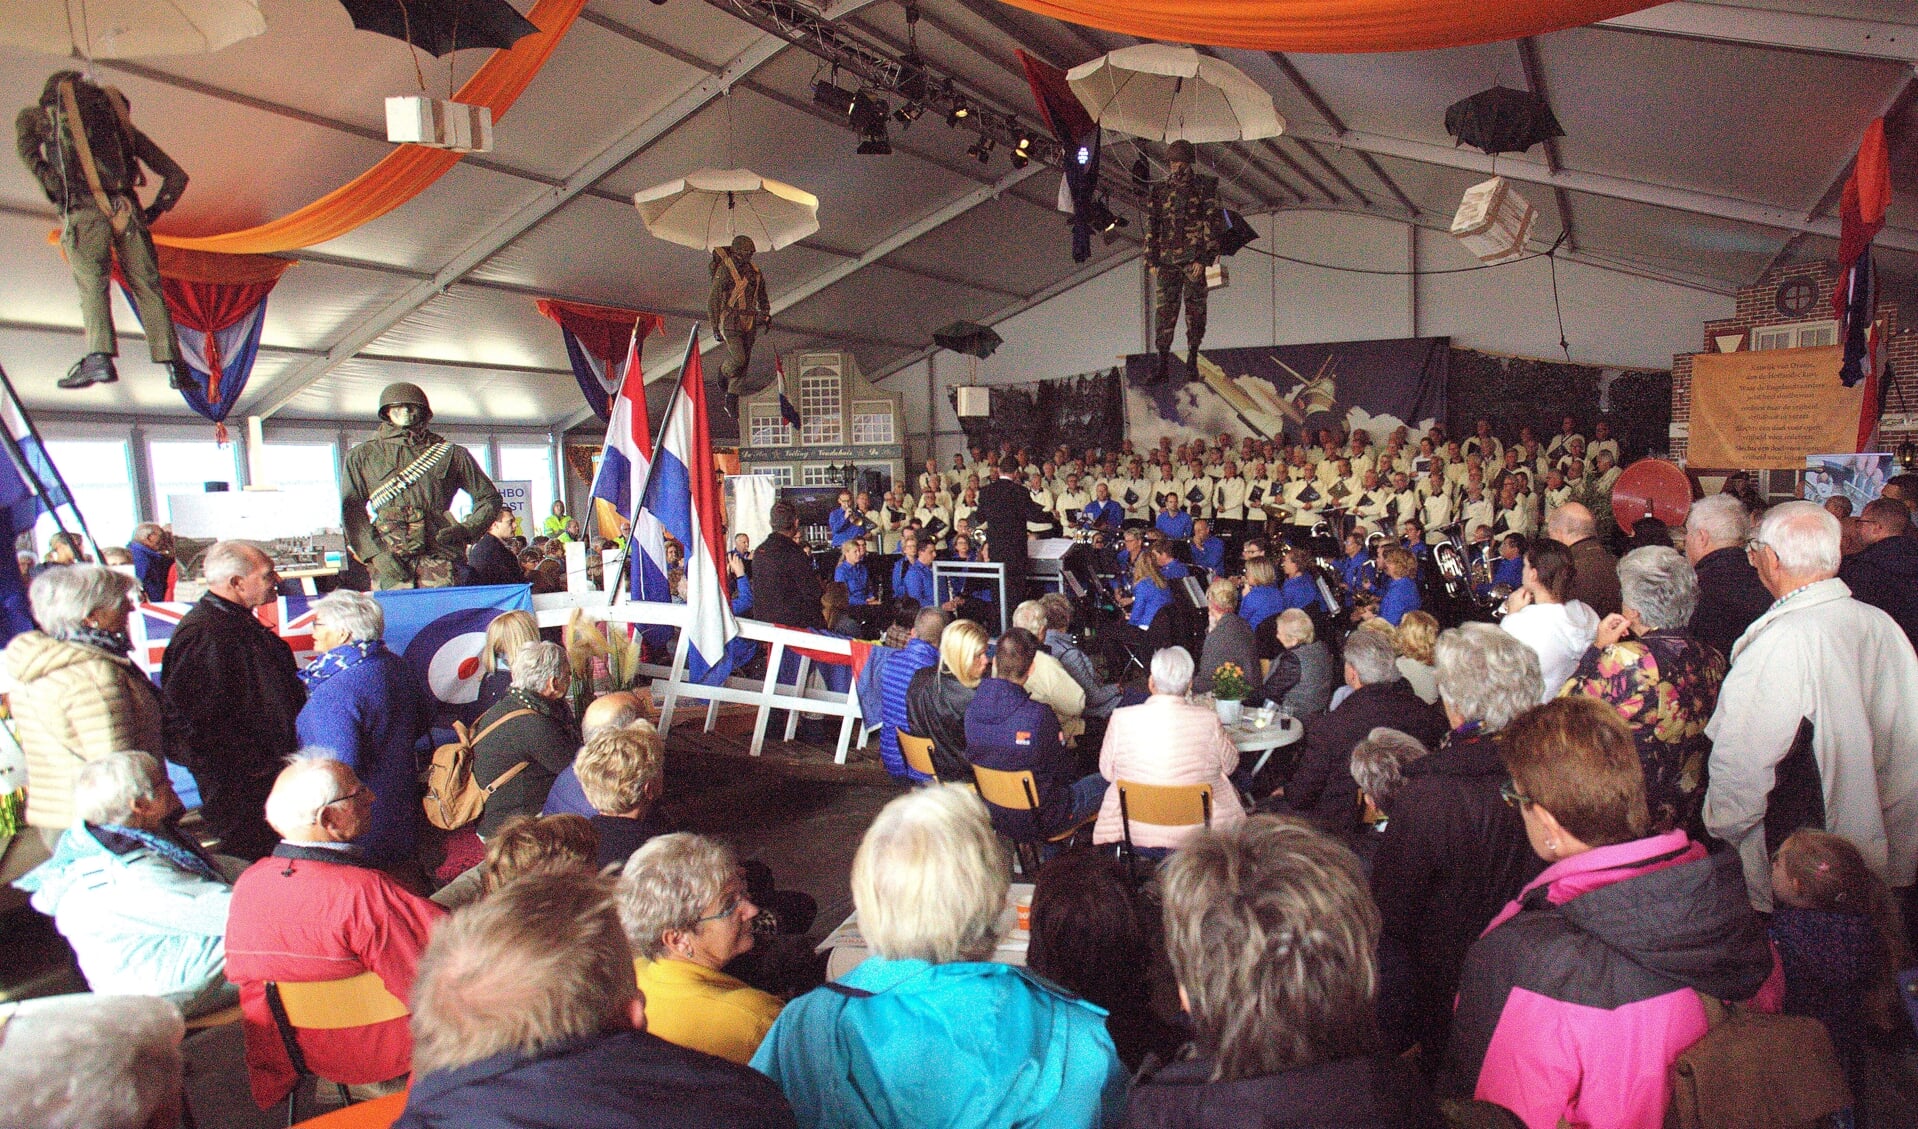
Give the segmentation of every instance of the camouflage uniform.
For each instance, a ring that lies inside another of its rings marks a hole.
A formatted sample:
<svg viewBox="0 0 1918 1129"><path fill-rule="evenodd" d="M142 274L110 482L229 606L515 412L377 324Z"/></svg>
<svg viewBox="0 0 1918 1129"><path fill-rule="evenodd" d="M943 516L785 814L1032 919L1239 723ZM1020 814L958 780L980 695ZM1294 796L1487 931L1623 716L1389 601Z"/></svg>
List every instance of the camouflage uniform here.
<svg viewBox="0 0 1918 1129"><path fill-rule="evenodd" d="M347 452L342 500L345 537L354 556L367 564L375 590L445 587L455 584L455 566L464 559L465 547L488 529L503 504L495 486L467 449L419 426L404 429L384 419L375 437ZM407 485L369 517L368 502L385 483L441 443L445 447L416 480ZM454 522L447 510L451 497L463 489L472 500L472 510L463 522Z"/></svg>
<svg viewBox="0 0 1918 1129"><path fill-rule="evenodd" d="M738 236L730 248L715 248L710 269L709 318L714 329L723 339L726 354L721 369L727 395L735 398L742 393L755 338L759 328L770 322L770 305L763 274L751 261L755 246L748 236Z"/></svg>
<svg viewBox="0 0 1918 1129"><path fill-rule="evenodd" d="M1217 178L1197 173L1190 166L1190 147L1186 146L1186 166L1153 187L1148 211L1144 258L1153 271L1155 347L1163 359L1170 352L1181 301L1185 308L1189 364L1194 362L1206 328L1207 292L1203 270L1217 261L1219 252L1218 229L1221 220ZM1174 142L1173 160L1181 159L1176 147L1185 143Z"/></svg>

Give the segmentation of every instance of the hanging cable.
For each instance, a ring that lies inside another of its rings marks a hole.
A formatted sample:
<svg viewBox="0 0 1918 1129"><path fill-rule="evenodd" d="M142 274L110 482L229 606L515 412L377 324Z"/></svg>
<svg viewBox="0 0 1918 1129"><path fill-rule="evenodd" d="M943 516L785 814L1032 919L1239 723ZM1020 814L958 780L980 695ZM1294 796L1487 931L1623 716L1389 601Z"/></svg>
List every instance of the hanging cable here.
<svg viewBox="0 0 1918 1129"><path fill-rule="evenodd" d="M1562 231L1559 237L1545 254L1547 258L1550 271L1554 308L1560 335L1559 343L1568 363L1570 363L1569 346L1565 331L1556 273L1556 252L1566 238L1566 233Z"/></svg>
<svg viewBox="0 0 1918 1129"><path fill-rule="evenodd" d="M1442 269L1392 270L1343 266L1296 258L1249 245L1240 249L1239 253L1250 252L1297 265L1338 272L1368 275L1402 277L1420 277L1456 274L1495 269L1543 257L1551 259L1565 238L1562 233L1548 250L1531 253L1497 263L1488 263L1467 267Z"/></svg>

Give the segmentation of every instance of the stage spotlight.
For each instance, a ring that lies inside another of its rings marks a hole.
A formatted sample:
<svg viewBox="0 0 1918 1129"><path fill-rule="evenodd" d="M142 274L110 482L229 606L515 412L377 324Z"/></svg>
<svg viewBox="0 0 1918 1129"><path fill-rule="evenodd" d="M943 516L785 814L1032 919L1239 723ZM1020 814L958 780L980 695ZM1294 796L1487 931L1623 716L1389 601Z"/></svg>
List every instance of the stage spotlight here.
<svg viewBox="0 0 1918 1129"><path fill-rule="evenodd" d="M813 84L813 99L815 103L841 115L850 115L859 96L856 92L845 90L829 80L820 79Z"/></svg>
<svg viewBox="0 0 1918 1129"><path fill-rule="evenodd" d="M1024 169L1030 162L1030 157L1026 151L1015 148L1008 156L1013 169Z"/></svg>
<svg viewBox="0 0 1918 1129"><path fill-rule="evenodd" d="M894 119L904 127L908 127L924 113L924 107L917 102L909 101L893 112Z"/></svg>
<svg viewBox="0 0 1918 1129"><path fill-rule="evenodd" d="M982 134L966 152L968 156L974 157L982 164L988 163L996 143L993 139Z"/></svg>
<svg viewBox="0 0 1918 1129"><path fill-rule="evenodd" d="M970 107L963 96L955 96L952 105L947 114L946 120L949 127L956 127L970 116Z"/></svg>
<svg viewBox="0 0 1918 1129"><path fill-rule="evenodd" d="M887 131L887 121L890 110L888 100L873 98L861 92L855 96L849 112L850 122L859 133L862 140L856 152L865 155L887 155L892 152Z"/></svg>

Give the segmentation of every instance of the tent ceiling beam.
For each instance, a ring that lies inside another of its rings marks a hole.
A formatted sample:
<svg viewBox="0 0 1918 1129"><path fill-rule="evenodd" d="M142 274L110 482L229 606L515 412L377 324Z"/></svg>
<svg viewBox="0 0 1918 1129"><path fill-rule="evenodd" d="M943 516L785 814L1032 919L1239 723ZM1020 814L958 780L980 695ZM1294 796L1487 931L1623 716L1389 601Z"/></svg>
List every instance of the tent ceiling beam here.
<svg viewBox="0 0 1918 1129"><path fill-rule="evenodd" d="M1599 22L1596 27L1853 57L1883 59L1918 65L1918 24L1818 15L1679 0Z"/></svg>
<svg viewBox="0 0 1918 1129"><path fill-rule="evenodd" d="M979 281L956 274L919 265L892 261L885 264L888 269L930 281L966 288L1002 297L1024 297L1020 293L994 284ZM838 247L810 237L799 242L799 246L847 260L859 258L861 251Z"/></svg>
<svg viewBox="0 0 1918 1129"><path fill-rule="evenodd" d="M1325 122L1340 134L1349 132L1347 125L1283 52L1269 51L1268 56L1300 95L1304 97ZM1415 215L1421 210L1369 153L1360 153L1360 159L1400 205ZM1332 162L1313 146L1303 146L1345 186L1369 207L1370 202ZM1303 143L1297 123L1289 123L1288 133L1296 143Z"/></svg>
<svg viewBox="0 0 1918 1129"><path fill-rule="evenodd" d="M618 141L582 165L563 181L514 211L440 269L431 279L422 280L378 311L345 330L323 356L304 363L275 382L245 414L270 417L308 387L528 231L636 155L651 146L720 95L734 82L777 55L788 44L777 36L763 34L732 59L721 72L700 79L663 108L640 121ZM847 13L873 0L846 0L839 7Z"/></svg>
<svg viewBox="0 0 1918 1129"><path fill-rule="evenodd" d="M1551 100L1545 81L1535 38L1522 36L1516 43L1527 89L1550 106ZM1568 194L1563 187L1554 185L1552 190L1566 247L1577 250ZM1563 168L1556 138L1546 138L1542 143L1542 150L1547 169L1555 174Z"/></svg>

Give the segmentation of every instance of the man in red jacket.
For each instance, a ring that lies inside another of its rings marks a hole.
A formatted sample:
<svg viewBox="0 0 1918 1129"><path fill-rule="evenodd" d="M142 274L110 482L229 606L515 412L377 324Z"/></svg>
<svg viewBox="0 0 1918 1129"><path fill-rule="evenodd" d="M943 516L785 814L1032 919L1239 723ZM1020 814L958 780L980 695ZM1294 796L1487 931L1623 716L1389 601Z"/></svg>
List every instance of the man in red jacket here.
<svg viewBox="0 0 1918 1129"><path fill-rule="evenodd" d="M282 839L271 855L248 868L235 883L226 932L227 977L240 987L249 1078L254 1098L265 1109L292 1091L298 1077L287 1057L264 994L265 982L337 981L373 971L396 998L409 1003L417 964L443 908L412 894L365 861L351 841L366 830L374 797L349 768L331 757L301 755L280 772L264 808L267 820ZM325 1079L355 1087L401 1082L410 1070L411 1044L406 1015L379 1023L338 1029L301 1029L297 1035L308 1069Z"/></svg>

